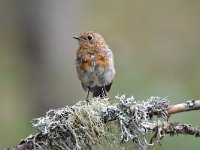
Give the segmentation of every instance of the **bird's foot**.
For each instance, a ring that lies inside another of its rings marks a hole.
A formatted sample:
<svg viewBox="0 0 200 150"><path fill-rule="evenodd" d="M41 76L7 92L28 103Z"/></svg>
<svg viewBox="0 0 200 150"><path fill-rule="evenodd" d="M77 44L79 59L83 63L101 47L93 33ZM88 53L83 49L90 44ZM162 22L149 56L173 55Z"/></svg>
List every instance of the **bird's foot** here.
<svg viewBox="0 0 200 150"><path fill-rule="evenodd" d="M91 103L87 97L86 101L87 105L91 105Z"/></svg>

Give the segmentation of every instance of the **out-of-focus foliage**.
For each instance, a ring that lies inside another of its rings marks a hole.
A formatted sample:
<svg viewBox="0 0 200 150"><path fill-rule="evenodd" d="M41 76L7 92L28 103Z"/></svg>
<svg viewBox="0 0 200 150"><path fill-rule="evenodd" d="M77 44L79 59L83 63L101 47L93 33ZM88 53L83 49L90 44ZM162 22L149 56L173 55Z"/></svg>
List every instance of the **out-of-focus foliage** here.
<svg viewBox="0 0 200 150"><path fill-rule="evenodd" d="M116 77L111 90L110 97L119 94L133 95L138 99L145 99L150 96L155 95L164 97L169 96L172 103L178 103L190 99L199 99L200 67L200 62L199 58L200 54L200 1L194 0L189 1L183 0L172 0L164 1L156 0L150 1L140 0L124 1L120 0L110 1L94 1L90 0L82 1L41 1L21 0L17 1L11 0L2 0L0 3L0 97L1 101L0 108L0 120L1 124L0 133L0 149L14 145L21 139L27 136L32 130L30 120L34 117L44 116L45 112L52 108L56 108L74 104L78 100L86 98L86 94L82 89L77 77L75 67L75 56L77 45L76 41L71 37L82 31L89 30L94 30L101 33L114 52L116 71ZM199 143L199 139L187 136L178 136L180 137L169 138L162 141L162 146L155 146L159 149L173 149L177 147L187 149L195 149ZM198 112L193 112L175 115L171 119L173 120L200 125Z"/></svg>

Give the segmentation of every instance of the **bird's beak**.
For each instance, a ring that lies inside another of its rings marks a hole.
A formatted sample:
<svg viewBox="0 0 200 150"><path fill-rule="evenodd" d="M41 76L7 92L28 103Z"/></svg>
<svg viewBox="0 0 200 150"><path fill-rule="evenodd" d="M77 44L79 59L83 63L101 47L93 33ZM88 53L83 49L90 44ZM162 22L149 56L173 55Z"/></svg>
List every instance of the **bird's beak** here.
<svg viewBox="0 0 200 150"><path fill-rule="evenodd" d="M79 36L74 36L73 38L77 40L81 39L80 38Z"/></svg>

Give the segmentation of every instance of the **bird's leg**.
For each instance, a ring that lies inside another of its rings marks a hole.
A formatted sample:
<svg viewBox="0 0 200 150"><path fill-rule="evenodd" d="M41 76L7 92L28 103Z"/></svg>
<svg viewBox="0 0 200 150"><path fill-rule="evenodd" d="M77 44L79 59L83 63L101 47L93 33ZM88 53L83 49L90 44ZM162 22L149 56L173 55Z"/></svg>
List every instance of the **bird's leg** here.
<svg viewBox="0 0 200 150"><path fill-rule="evenodd" d="M89 96L89 91L91 90L88 89L86 100L87 101L89 101L89 98L88 100Z"/></svg>
<svg viewBox="0 0 200 150"><path fill-rule="evenodd" d="M105 86L103 86L102 89L102 98L106 98L107 95L106 92Z"/></svg>
<svg viewBox="0 0 200 150"><path fill-rule="evenodd" d="M90 88L88 88L88 91L86 99L87 104L90 104L89 99Z"/></svg>

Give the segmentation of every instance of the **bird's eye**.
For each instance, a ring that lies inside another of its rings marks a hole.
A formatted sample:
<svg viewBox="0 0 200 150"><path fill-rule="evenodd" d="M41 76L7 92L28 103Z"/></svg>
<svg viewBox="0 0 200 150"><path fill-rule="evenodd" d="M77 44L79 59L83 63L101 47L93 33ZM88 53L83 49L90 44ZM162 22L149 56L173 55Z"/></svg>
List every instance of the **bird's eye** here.
<svg viewBox="0 0 200 150"><path fill-rule="evenodd" d="M87 38L89 39L87 40L92 40L92 36L89 35Z"/></svg>

